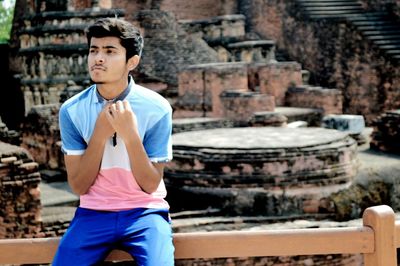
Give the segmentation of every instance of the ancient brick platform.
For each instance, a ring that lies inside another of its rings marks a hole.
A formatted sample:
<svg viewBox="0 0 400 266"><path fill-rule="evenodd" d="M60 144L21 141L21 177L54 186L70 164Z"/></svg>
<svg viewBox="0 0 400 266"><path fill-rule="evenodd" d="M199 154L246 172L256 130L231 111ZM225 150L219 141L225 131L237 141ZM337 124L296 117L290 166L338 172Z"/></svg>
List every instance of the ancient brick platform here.
<svg viewBox="0 0 400 266"><path fill-rule="evenodd" d="M326 208L324 198L348 186L356 173L358 164L356 146L356 142L345 133L334 130L319 128L297 128L254 127L250 128L236 128L214 129L180 133L173 135L174 151L174 159L168 167L165 174L166 183L169 188L169 199L172 206L183 209L220 208L230 214L261 214L265 215L306 214L318 214L322 208ZM193 200L181 202L183 197Z"/></svg>

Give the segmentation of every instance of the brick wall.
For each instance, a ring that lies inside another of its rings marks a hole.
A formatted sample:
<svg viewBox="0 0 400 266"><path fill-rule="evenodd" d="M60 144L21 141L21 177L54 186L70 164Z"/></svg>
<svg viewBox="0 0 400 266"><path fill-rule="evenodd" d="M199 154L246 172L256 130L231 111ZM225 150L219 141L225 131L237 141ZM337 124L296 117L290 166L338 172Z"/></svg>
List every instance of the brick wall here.
<svg viewBox="0 0 400 266"><path fill-rule="evenodd" d="M173 13L169 12L154 10L144 10L137 13L135 17L135 22L142 30L144 37L144 49L140 64L134 74L138 83L153 79L161 83L166 84L167 88L166 94L177 90L178 84L178 72L182 69L189 65L203 63L218 62L217 53L206 44L201 38L189 35L182 30L177 22Z"/></svg>
<svg viewBox="0 0 400 266"><path fill-rule="evenodd" d="M123 0L117 0L113 2L113 7L123 8L127 8L127 14L131 14L140 10L151 9L156 9L169 12L173 12L178 19L197 19L206 18L223 15L230 14L235 14L237 9L237 0L206 0L198 1L176 0L135 1Z"/></svg>
<svg viewBox="0 0 400 266"><path fill-rule="evenodd" d="M21 139L22 141L21 146L28 150L39 164L47 169L63 169L64 167L63 155L60 146L60 133L58 119L59 104L50 104L46 105L38 105L32 108L24 120L21 129Z"/></svg>
<svg viewBox="0 0 400 266"><path fill-rule="evenodd" d="M245 10L251 29L263 36L276 40L278 49L286 52L288 57L301 63L302 67L310 71L311 75L310 82L323 87L340 89L343 94L343 112L351 114L361 114L365 116L367 124L371 123L373 119L386 110L396 109L400 107L400 91L398 86L400 77L400 71L397 65L381 55L350 23L343 21L315 20L307 19L299 13L293 1L270 0L262 1L258 0L250 2ZM398 5L398 0L394 5Z"/></svg>

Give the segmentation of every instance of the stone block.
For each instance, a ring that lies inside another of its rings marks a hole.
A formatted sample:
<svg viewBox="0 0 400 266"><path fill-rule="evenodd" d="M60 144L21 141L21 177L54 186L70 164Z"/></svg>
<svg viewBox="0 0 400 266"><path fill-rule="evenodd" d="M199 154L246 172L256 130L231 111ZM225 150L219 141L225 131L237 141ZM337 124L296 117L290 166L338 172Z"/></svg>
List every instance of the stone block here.
<svg viewBox="0 0 400 266"><path fill-rule="evenodd" d="M300 85L302 84L302 78L301 65L296 62L278 62L275 63L259 64L257 73L258 75L260 92L274 96L275 98L276 105L280 106L284 105L285 101L285 94L289 87Z"/></svg>
<svg viewBox="0 0 400 266"><path fill-rule="evenodd" d="M342 114L343 106L343 96L341 91L337 89L331 89L325 88L306 85L291 87L287 90L285 101L287 106L294 107L298 107L317 108L322 110L324 114Z"/></svg>
<svg viewBox="0 0 400 266"><path fill-rule="evenodd" d="M255 112L268 111L273 111L275 107L274 97L269 95L246 91L223 91L220 96L221 101L223 110L222 109L223 115L229 119L246 123L250 121L253 116Z"/></svg>
<svg viewBox="0 0 400 266"><path fill-rule="evenodd" d="M178 76L178 94L179 98L178 100L178 104L182 109L199 110L204 110L205 106L204 98L205 94L204 72L204 68L189 67L181 71ZM210 108L212 106L207 106Z"/></svg>
<svg viewBox="0 0 400 266"><path fill-rule="evenodd" d="M279 113L287 118L287 123L289 123L297 121L306 121L308 125L308 126L315 127L319 127L321 124L323 111L321 109L315 108L310 108L288 107L275 107L275 112Z"/></svg>
<svg viewBox="0 0 400 266"><path fill-rule="evenodd" d="M230 52L231 56L230 61L258 62L262 62L266 63L270 61L275 59L275 42L271 40L255 40L253 41L247 41L232 43L228 44L227 47Z"/></svg>
<svg viewBox="0 0 400 266"><path fill-rule="evenodd" d="M182 132L199 130L217 128L230 128L234 126L233 122L229 119L223 118L215 118L201 117L197 117L195 118L190 118L174 119L173 122L173 134Z"/></svg>
<svg viewBox="0 0 400 266"><path fill-rule="evenodd" d="M328 116L324 116L322 122L322 126L326 128L336 129L338 130L347 132L351 134L361 134L365 128L365 124L364 117L361 115L326 115Z"/></svg>
<svg viewBox="0 0 400 266"><path fill-rule="evenodd" d="M185 20L181 21L181 24L186 31L190 33L201 33L202 37L211 45L216 45L221 43L225 43L231 40L240 40L244 38L245 34L245 16L240 14L236 15L230 15L216 16L211 18L196 20Z"/></svg>
<svg viewBox="0 0 400 266"><path fill-rule="evenodd" d="M220 97L222 92L227 90L248 91L248 86L247 65L243 63L223 63L221 64L215 64L210 68L205 71L205 83L206 87L205 96L205 103L207 104L211 102L212 108L212 112L211 116L216 117L223 116L224 112Z"/></svg>
<svg viewBox="0 0 400 266"><path fill-rule="evenodd" d="M255 112L249 122L249 126L255 127L260 126L260 127L265 126L275 126L280 127L286 125L288 118L281 114L277 112L265 111L261 112Z"/></svg>
<svg viewBox="0 0 400 266"><path fill-rule="evenodd" d="M218 117L223 115L222 108L219 97L222 92L226 90L239 90L246 91L248 87L247 70L247 64L243 63L212 63L210 64L202 64L190 66L182 70L179 76L179 90L178 88L179 98L176 105L178 114L182 110L193 112L203 112L203 116L209 116ZM179 114L179 117L191 117L184 114Z"/></svg>

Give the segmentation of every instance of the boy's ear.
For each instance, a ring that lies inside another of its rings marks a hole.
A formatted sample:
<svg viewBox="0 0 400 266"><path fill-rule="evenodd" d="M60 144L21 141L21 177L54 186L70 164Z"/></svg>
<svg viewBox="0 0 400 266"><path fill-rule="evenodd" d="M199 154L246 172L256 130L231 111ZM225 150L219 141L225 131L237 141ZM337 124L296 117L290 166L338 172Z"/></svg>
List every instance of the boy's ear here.
<svg viewBox="0 0 400 266"><path fill-rule="evenodd" d="M139 63L140 59L141 58L137 55L136 55L132 56L132 57L128 59L127 66L128 64L128 69L131 71L136 68Z"/></svg>

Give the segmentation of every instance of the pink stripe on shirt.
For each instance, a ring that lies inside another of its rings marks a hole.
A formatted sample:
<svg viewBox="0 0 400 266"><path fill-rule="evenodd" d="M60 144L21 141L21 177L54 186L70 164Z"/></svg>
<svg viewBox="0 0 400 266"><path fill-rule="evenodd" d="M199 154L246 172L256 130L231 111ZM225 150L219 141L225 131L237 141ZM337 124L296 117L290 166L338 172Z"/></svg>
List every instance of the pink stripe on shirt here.
<svg viewBox="0 0 400 266"><path fill-rule="evenodd" d="M115 211L126 210L136 208L161 208L168 209L170 205L163 199L166 195L166 189L163 180L155 192L151 194L144 192L137 183L131 171L120 168L101 169L94 183L90 188L87 193L80 197L80 207L91 209L109 211Z"/></svg>

